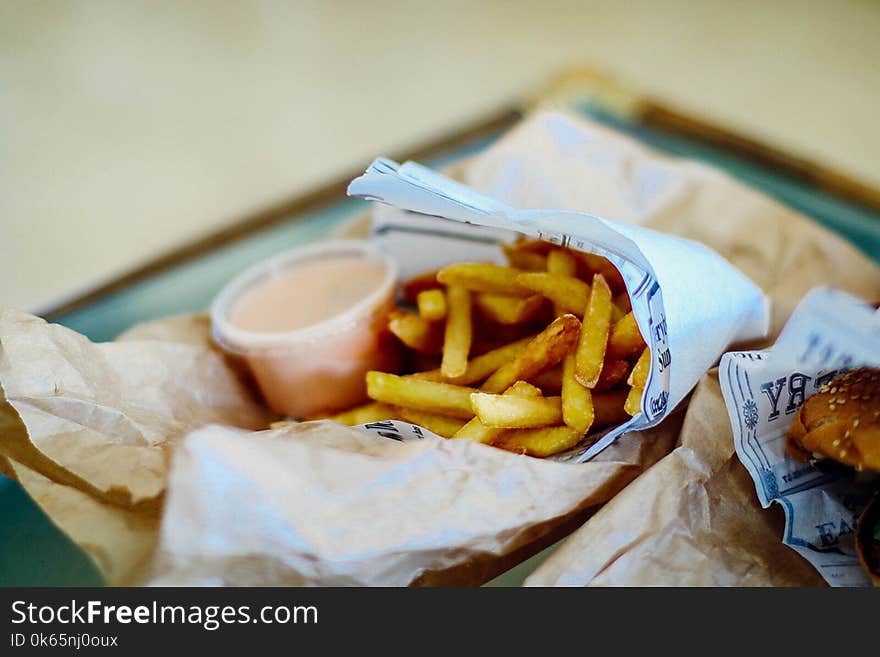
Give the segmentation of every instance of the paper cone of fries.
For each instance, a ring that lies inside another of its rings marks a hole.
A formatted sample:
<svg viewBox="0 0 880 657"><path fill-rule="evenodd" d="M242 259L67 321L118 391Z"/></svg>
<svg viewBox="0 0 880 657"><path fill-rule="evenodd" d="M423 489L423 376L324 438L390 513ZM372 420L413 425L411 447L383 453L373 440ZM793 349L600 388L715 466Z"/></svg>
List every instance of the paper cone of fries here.
<svg viewBox="0 0 880 657"><path fill-rule="evenodd" d="M421 217L406 217L410 227L415 219L428 225L440 223L448 237L458 233L465 244L473 239L472 226L507 231L607 258L619 270L630 298L633 314L651 353L651 365L641 397L641 414L558 458L564 460L588 460L624 433L655 426L686 397L708 368L714 364L729 344L764 337L769 327L769 303L759 287L717 253L698 243L576 211L515 209L415 163L400 164L380 158L349 186L349 195L380 201ZM393 220L381 228L386 235L393 230ZM459 222L465 226L457 227L451 222Z"/></svg>

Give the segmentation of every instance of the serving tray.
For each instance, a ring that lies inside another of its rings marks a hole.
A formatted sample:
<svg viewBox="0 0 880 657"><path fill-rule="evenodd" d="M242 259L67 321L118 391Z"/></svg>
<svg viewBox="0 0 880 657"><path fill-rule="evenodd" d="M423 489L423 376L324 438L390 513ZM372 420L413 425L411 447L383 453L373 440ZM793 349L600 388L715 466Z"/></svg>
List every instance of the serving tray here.
<svg viewBox="0 0 880 657"><path fill-rule="evenodd" d="M397 160L415 159L435 168L450 164L483 150L535 106L562 106L629 135L661 152L707 162L841 234L880 264L880 191L822 166L773 149L646 98L591 70L576 70L550 82L518 106L508 108L487 119L461 127L442 139L406 153L389 154ZM242 269L277 252L314 241L335 230L367 209L365 202L344 197L347 182L364 169L360 165L331 184L241 220L228 229L182 247L103 286L41 313L46 319L66 325L96 341L109 340L136 323L168 315L204 310L221 287ZM15 481L0 476L0 586L94 586L103 583L89 558L58 530ZM544 559L553 545L489 583L495 585L517 585Z"/></svg>

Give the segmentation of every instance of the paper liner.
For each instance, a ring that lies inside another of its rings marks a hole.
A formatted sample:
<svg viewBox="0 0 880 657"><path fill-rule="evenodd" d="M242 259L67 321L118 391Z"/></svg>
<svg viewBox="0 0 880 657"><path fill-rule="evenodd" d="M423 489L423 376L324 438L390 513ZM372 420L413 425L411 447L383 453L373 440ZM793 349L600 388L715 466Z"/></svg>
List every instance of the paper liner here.
<svg viewBox="0 0 880 657"><path fill-rule="evenodd" d="M702 244L635 225L617 222L580 211L517 209L412 162L401 164L380 158L348 186L349 195L376 200L408 211L468 224L464 227L423 216L422 230L460 236L457 244L478 244L489 239L485 229L512 231L575 249L605 256L618 268L626 284L638 324L652 353L652 363L642 400L642 412L623 425L606 432L598 439L556 459L580 461L589 459L626 431L655 426L684 399L708 368L714 364L729 344L765 337L769 326L768 302L760 289L722 257ZM576 146L586 138L579 123L561 115L540 115L519 129L519 144L526 148L545 140L553 151ZM661 186L664 177L648 166L634 172L638 186ZM421 230L413 218L401 217L396 225L386 222L382 229L408 233ZM490 190L514 185L506 168L484 183ZM459 253L447 236L433 248L432 262L440 251ZM508 140L507 157L515 163L518 149ZM547 176L540 176L543 183L554 186ZM579 210L591 209L588 201Z"/></svg>

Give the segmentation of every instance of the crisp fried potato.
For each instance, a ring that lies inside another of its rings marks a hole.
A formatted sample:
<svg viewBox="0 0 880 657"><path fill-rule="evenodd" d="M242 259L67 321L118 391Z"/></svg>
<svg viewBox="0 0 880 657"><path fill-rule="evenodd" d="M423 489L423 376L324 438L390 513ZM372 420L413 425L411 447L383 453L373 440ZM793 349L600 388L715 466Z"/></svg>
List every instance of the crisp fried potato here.
<svg viewBox="0 0 880 657"><path fill-rule="evenodd" d="M455 439L468 439L485 444L489 443L497 437L504 429L492 427L488 427L482 423L478 417L474 417L457 432L452 437ZM518 381L504 392L504 395L510 396L531 397L541 397L541 391L535 387L523 381Z"/></svg>
<svg viewBox="0 0 880 657"><path fill-rule="evenodd" d="M622 319L626 315L616 304L612 303L611 308L611 315L610 319L612 326Z"/></svg>
<svg viewBox="0 0 880 657"><path fill-rule="evenodd" d="M367 393L370 398L390 405L421 410L457 418L470 419L474 414L470 401L470 394L478 391L472 388L437 382L426 381L373 371L366 374Z"/></svg>
<svg viewBox="0 0 880 657"><path fill-rule="evenodd" d="M624 360L609 360L606 358L598 381L594 389L598 391L611 389L623 383L630 371L630 363Z"/></svg>
<svg viewBox="0 0 880 657"><path fill-rule="evenodd" d="M396 310L391 312L389 316L388 329L408 347L421 353L438 354L442 352L443 330L442 325L430 322L412 312Z"/></svg>
<svg viewBox="0 0 880 657"><path fill-rule="evenodd" d="M563 361L563 368L561 389L562 409L564 423L584 436L594 421L594 414L591 391L579 383L575 376L575 354L568 354Z"/></svg>
<svg viewBox="0 0 880 657"><path fill-rule="evenodd" d="M444 333L443 356L441 364L441 371L446 378L452 378L460 376L466 372L472 339L471 308L471 294L467 289L452 284L447 290L448 304L448 316Z"/></svg>
<svg viewBox="0 0 880 657"><path fill-rule="evenodd" d="M484 292L525 297L530 296L534 293L518 284L517 277L524 272L515 268L489 263L460 263L450 265L440 270L437 275L437 280L447 285L457 285L475 292Z"/></svg>
<svg viewBox="0 0 880 657"><path fill-rule="evenodd" d="M610 289L616 293L625 291L625 284L620 273L614 265L608 260L602 256L595 254L587 253L576 251L572 251L581 262L586 271L582 270L585 276L584 277L588 279L596 274L601 274L606 281Z"/></svg>
<svg viewBox="0 0 880 657"><path fill-rule="evenodd" d="M624 409L631 417L641 412L641 399L645 388L635 387L630 388L630 389L624 404Z"/></svg>
<svg viewBox="0 0 880 657"><path fill-rule="evenodd" d="M509 451L536 457L548 457L575 447L584 435L578 431L567 426L558 426L545 428L505 430L501 435L492 445Z"/></svg>
<svg viewBox="0 0 880 657"><path fill-rule="evenodd" d="M529 382L536 386L542 391L544 395L557 395L561 393L563 371L561 366L557 366L550 369L545 370L530 378Z"/></svg>
<svg viewBox="0 0 880 657"><path fill-rule="evenodd" d="M558 425L562 422L562 409L560 397L532 397L526 398L513 395L498 395L486 393L473 393L471 397L472 408L481 422L488 427L505 428L527 428Z"/></svg>
<svg viewBox="0 0 880 657"><path fill-rule="evenodd" d="M417 296L417 303L419 314L423 319L434 322L445 319L447 312L447 306L446 297L441 289L431 289L420 292Z"/></svg>
<svg viewBox="0 0 880 657"><path fill-rule="evenodd" d="M649 348L645 347L636 363L633 367L627 381L630 386L644 388L646 384L650 369L651 363L651 353Z"/></svg>
<svg viewBox="0 0 880 657"><path fill-rule="evenodd" d="M309 418L312 419L327 419L335 421L339 423L351 426L369 423L383 420L394 419L398 417L395 409L391 406L387 404L376 402L370 402L335 415L325 418Z"/></svg>
<svg viewBox="0 0 880 657"><path fill-rule="evenodd" d="M575 375L578 381L587 388L595 388L602 371L610 328L611 306L611 292L602 274L595 274L593 281L592 291L585 315L579 341L577 345Z"/></svg>
<svg viewBox="0 0 880 657"><path fill-rule="evenodd" d="M475 296L475 305L486 318L494 322L504 325L519 324L530 320L535 317L542 308L544 303L544 298L538 294L528 297L516 297L487 293L480 293Z"/></svg>
<svg viewBox="0 0 880 657"><path fill-rule="evenodd" d="M592 396L594 411L594 428L611 426L620 424L628 420L629 416L624 409L624 404L628 395L628 389L601 392L593 391Z"/></svg>
<svg viewBox="0 0 880 657"><path fill-rule="evenodd" d="M404 421L423 427L444 438L450 438L465 425L464 420L436 414L410 408L396 407L397 416Z"/></svg>
<svg viewBox="0 0 880 657"><path fill-rule="evenodd" d="M546 256L550 251L558 247L546 241L532 238L521 237L514 245L513 248L519 252L530 253L534 253Z"/></svg>
<svg viewBox="0 0 880 657"><path fill-rule="evenodd" d="M437 280L437 271L435 270L416 275L403 283L401 292L404 299L410 303L416 303L419 292L431 289L440 288L441 284Z"/></svg>
<svg viewBox="0 0 880 657"><path fill-rule="evenodd" d="M613 326L610 333L607 350L607 357L610 359L625 359L637 353L641 350L645 348L646 344L642 337L633 313L631 312L626 315Z"/></svg>
<svg viewBox="0 0 880 657"><path fill-rule="evenodd" d="M480 389L485 392L494 393L502 392L519 380L529 380L540 372L557 364L576 344L580 330L580 322L572 315L563 315L555 320L543 331L536 336L514 359L503 365L483 383Z"/></svg>
<svg viewBox="0 0 880 657"><path fill-rule="evenodd" d="M510 266L527 271L544 271L546 266L546 257L540 254L516 249L514 246L503 244L501 247Z"/></svg>
<svg viewBox="0 0 880 657"><path fill-rule="evenodd" d="M555 308L578 316L582 316L590 295L590 286L585 282L573 277L541 272L532 272L519 275L517 280L523 287L546 297L553 303Z"/></svg>
<svg viewBox="0 0 880 657"><path fill-rule="evenodd" d="M632 309L631 305L631 301L627 292L623 291L615 296L613 301L615 306L621 311L622 315L629 313Z"/></svg>
<svg viewBox="0 0 880 657"><path fill-rule="evenodd" d="M503 365L514 359L535 337L534 336L521 339L485 353L470 360L464 374L450 379L446 379L439 368L433 370L413 373L407 377L430 381L440 381L460 385L469 385L485 379Z"/></svg>
<svg viewBox="0 0 880 657"><path fill-rule="evenodd" d="M555 249L548 253L547 257L546 270L548 273L572 277L576 277L577 267L577 263L575 258L569 250Z"/></svg>

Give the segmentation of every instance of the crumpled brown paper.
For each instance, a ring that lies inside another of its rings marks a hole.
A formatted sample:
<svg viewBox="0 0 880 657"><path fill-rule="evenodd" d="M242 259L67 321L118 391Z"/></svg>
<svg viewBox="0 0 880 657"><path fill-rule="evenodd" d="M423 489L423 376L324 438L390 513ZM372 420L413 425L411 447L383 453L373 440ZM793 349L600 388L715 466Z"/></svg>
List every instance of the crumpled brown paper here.
<svg viewBox="0 0 880 657"><path fill-rule="evenodd" d="M161 325L161 340L153 338L157 327L143 327L140 338L96 345L73 331L12 309L0 309L0 456L4 472L17 479L57 525L90 554L110 584L135 582L152 556L170 453L177 441L198 426L220 422L251 429L263 428L272 419L224 356L202 339L204 320L173 319Z"/></svg>
<svg viewBox="0 0 880 657"><path fill-rule="evenodd" d="M532 552L567 520L582 518L584 512L614 495L643 468L633 462L651 463L669 450L673 433L645 437L634 434L599 460L581 466L523 457L470 441L453 441L431 437L404 443L329 422L311 422L254 434L217 426L203 428L187 437L176 453L170 477L154 580L155 585L380 585L474 584L490 579Z"/></svg>
<svg viewBox="0 0 880 657"><path fill-rule="evenodd" d="M850 243L790 209L699 163L669 160L609 130L583 122L577 148L560 151L553 140L523 125L469 171L469 181L478 187L501 175L510 180L507 187L524 198L503 200L520 203L525 198L534 205L580 209L588 203L591 211L703 242L724 256L763 288L772 301L771 334L760 346L771 345L798 302L814 286L831 285L868 300L880 300L880 269ZM808 563L781 543L783 520L779 509L760 509L751 480L735 455L727 413L714 374L708 374L700 384L686 412L680 446L611 501L572 536L526 581L530 585L811 585L823 582Z"/></svg>

